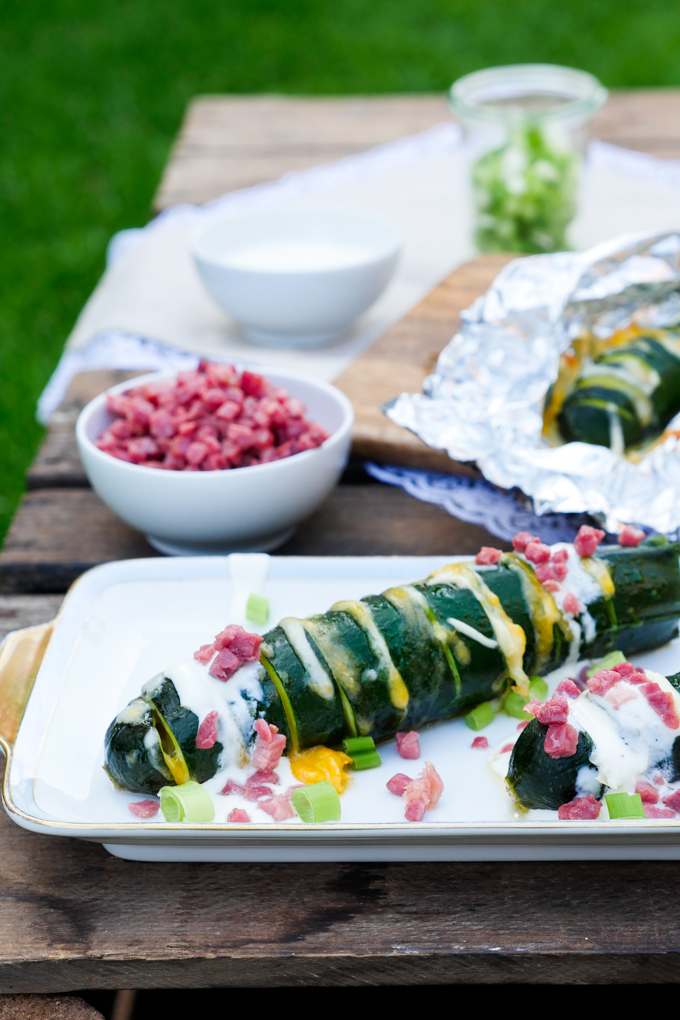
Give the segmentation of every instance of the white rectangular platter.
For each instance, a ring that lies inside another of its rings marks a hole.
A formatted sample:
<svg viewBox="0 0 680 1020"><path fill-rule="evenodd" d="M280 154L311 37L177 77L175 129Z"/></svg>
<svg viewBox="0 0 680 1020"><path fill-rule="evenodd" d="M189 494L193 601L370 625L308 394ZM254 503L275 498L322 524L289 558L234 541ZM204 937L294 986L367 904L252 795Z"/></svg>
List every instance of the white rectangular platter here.
<svg viewBox="0 0 680 1020"><path fill-rule="evenodd" d="M484 732L490 746L488 752L470 747L474 735L460 718L435 725L421 732L421 762L402 761L392 742L381 746L382 767L355 774L342 798L342 822L317 825L255 821L249 824L227 824L227 808L218 807L214 823L193 825L137 820L126 806L139 796L116 790L104 772L103 738L110 721L151 676L185 658L238 616L247 588L248 560L243 556L119 561L87 571L67 595L34 685L8 764L3 787L4 806L15 822L35 832L101 842L114 855L137 860L247 861L401 860L680 859L680 820L562 822L548 810L518 814L494 765L499 749L517 736L517 720L501 714ZM460 557L258 557L252 562L266 570L263 592L271 601L271 626L284 616L303 616L325 611L337 600L353 599L420 578ZM386 781L397 771L415 775L426 759L433 762L446 786L439 804L419 824L404 821L402 800L386 790ZM667 675L680 668L680 639L638 658L638 664Z"/></svg>

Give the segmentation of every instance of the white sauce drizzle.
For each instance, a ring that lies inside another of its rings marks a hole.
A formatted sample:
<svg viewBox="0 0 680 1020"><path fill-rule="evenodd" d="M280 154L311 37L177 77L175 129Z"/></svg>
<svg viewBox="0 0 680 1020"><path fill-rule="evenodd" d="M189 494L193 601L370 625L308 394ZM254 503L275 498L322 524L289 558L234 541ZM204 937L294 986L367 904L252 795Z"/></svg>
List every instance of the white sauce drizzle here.
<svg viewBox="0 0 680 1020"><path fill-rule="evenodd" d="M291 646L303 665L310 678L308 685L311 690L320 697L326 700L333 700L335 693L335 688L309 643L306 631L301 621L295 618L284 618L279 624L284 632Z"/></svg>
<svg viewBox="0 0 680 1020"><path fill-rule="evenodd" d="M388 673L388 687L391 701L394 707L400 710L407 708L409 697L408 692L402 677L393 662L385 640L376 625L369 606L362 602L350 600L336 603L331 607L331 611L343 611L352 616L359 626L363 629L372 652Z"/></svg>
<svg viewBox="0 0 680 1020"><path fill-rule="evenodd" d="M447 622L456 630L482 645L491 649L497 649L499 645L498 641L487 637L477 630L464 622L451 617L447 618Z"/></svg>

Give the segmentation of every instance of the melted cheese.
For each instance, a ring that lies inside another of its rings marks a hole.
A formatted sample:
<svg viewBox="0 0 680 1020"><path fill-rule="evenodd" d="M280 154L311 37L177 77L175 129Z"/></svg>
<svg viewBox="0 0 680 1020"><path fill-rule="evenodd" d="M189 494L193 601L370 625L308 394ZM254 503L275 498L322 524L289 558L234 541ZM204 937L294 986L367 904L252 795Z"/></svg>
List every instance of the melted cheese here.
<svg viewBox="0 0 680 1020"><path fill-rule="evenodd" d="M331 611L338 611L347 612L363 630L372 652L386 671L389 694L392 705L399 710L405 710L408 704L409 696L408 691L401 675L393 663L385 640L376 625L369 607L366 603L352 600L337 602L331 607Z"/></svg>
<svg viewBox="0 0 680 1020"><path fill-rule="evenodd" d="M448 631L436 618L424 595L411 585L406 585L401 588L393 588L382 594L397 607L401 609L407 601L420 607L430 631L434 637L444 648L446 655L448 646L452 648L454 657L463 666L469 665L471 658L471 654L467 646L460 639L456 630ZM490 647L497 647L497 643L495 642ZM477 635L472 627L468 629ZM492 639L484 638L486 642ZM478 635L483 639L483 635Z"/></svg>
<svg viewBox="0 0 680 1020"><path fill-rule="evenodd" d="M340 639L335 627L321 618L313 618L300 621L303 626L317 644L338 684L351 696L357 698L360 693L361 687L356 658Z"/></svg>
<svg viewBox="0 0 680 1020"><path fill-rule="evenodd" d="M305 669L309 677L308 686L315 694L328 701L333 700L335 693L335 688L308 641L307 633L301 621L295 618L284 618L279 624L284 632L293 650Z"/></svg>
<svg viewBox="0 0 680 1020"><path fill-rule="evenodd" d="M548 661L553 646L554 636L554 626L563 624L563 617L552 594L540 583L533 570L513 553L503 555L503 561L519 575L525 600L534 628L536 639L536 668L539 672ZM570 636L573 642L573 630Z"/></svg>
<svg viewBox="0 0 680 1020"><path fill-rule="evenodd" d="M583 567L593 578L599 585L602 591L603 596L607 599L612 597L615 592L615 587L607 566L604 561L594 557L582 557L581 562Z"/></svg>
<svg viewBox="0 0 680 1020"><path fill-rule="evenodd" d="M479 574L466 563L449 565L433 573L427 580L428 585L439 583L450 583L457 587L471 591L486 613L499 646L506 660L508 671L516 685L515 689L524 696L528 696L529 682L522 665L526 644L526 637L521 627L514 623L505 611L499 599L486 585Z"/></svg>
<svg viewBox="0 0 680 1020"><path fill-rule="evenodd" d="M345 766L351 764L353 759L342 751L335 751L322 745L318 745L290 757L290 767L295 778L306 785L317 783L326 780L334 786L338 794L342 794L347 784L349 777L345 771Z"/></svg>

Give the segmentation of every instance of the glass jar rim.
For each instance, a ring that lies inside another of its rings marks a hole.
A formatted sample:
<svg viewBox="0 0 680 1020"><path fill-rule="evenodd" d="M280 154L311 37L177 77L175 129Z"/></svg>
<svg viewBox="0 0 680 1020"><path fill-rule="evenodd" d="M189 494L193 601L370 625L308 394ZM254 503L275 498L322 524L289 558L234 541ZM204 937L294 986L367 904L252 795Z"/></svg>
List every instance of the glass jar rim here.
<svg viewBox="0 0 680 1020"><path fill-rule="evenodd" d="M450 104L454 113L461 118L495 121L514 121L520 115L536 120L578 118L591 118L606 102L608 92L596 77L584 71L558 65L544 64L516 64L496 67L473 72L458 79L450 88ZM532 95L555 99L555 107L528 112L511 105L503 107L496 104L514 99L521 99Z"/></svg>

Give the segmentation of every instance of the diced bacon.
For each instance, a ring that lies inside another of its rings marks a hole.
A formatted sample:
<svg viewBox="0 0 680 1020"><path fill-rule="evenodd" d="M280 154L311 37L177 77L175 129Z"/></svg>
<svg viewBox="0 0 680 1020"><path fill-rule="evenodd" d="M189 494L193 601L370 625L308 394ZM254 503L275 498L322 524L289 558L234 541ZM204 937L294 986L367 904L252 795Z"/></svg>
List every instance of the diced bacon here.
<svg viewBox="0 0 680 1020"><path fill-rule="evenodd" d="M529 543L540 542L539 538L525 531L523 531L516 534L512 540L513 547L518 552L524 552Z"/></svg>
<svg viewBox="0 0 680 1020"><path fill-rule="evenodd" d="M198 371L179 373L174 380L134 387L122 394L108 394L107 409L118 418L95 440L98 448L119 460L167 470L222 470L269 462L319 447L329 437L324 429L306 419L304 405L281 390L274 391L263 376L247 371L240 376L232 366L201 361ZM230 449L220 449L220 439L230 439Z"/></svg>
<svg viewBox="0 0 680 1020"><path fill-rule="evenodd" d="M491 547L482 546L475 558L476 564L486 565L490 565L498 563L502 556L502 551Z"/></svg>
<svg viewBox="0 0 680 1020"><path fill-rule="evenodd" d="M548 579L542 582L545 589L551 592L556 592L560 590L560 585L558 581L554 579Z"/></svg>
<svg viewBox="0 0 680 1020"><path fill-rule="evenodd" d="M621 675L616 671L612 669L602 669L595 673L592 677L587 680L587 684L590 692L596 695L604 696L608 690L621 680Z"/></svg>
<svg viewBox="0 0 680 1020"><path fill-rule="evenodd" d="M569 554L567 549L562 548L554 551L551 554L551 558L554 563L566 563L568 560Z"/></svg>
<svg viewBox="0 0 680 1020"><path fill-rule="evenodd" d="M217 724L218 712L214 710L209 712L201 723L198 730L196 738L196 749L210 749L215 745L217 738Z"/></svg>
<svg viewBox="0 0 680 1020"><path fill-rule="evenodd" d="M566 579L568 572L568 565L563 562L551 563L554 577L558 582L562 582Z"/></svg>
<svg viewBox="0 0 680 1020"><path fill-rule="evenodd" d="M581 526L577 535L574 540L574 546L575 550L580 557L591 557L595 552L600 543L605 536L605 532L587 525Z"/></svg>
<svg viewBox="0 0 680 1020"><path fill-rule="evenodd" d="M257 736L252 759L252 763L256 769L267 770L272 770L277 767L286 744L286 736L278 732L278 727L269 724L263 719L257 719L254 726Z"/></svg>
<svg viewBox="0 0 680 1020"><path fill-rule="evenodd" d="M671 809L676 812L680 811L680 790L676 790L671 794L663 798L663 802L666 807Z"/></svg>
<svg viewBox="0 0 680 1020"><path fill-rule="evenodd" d="M238 794L243 795L246 787L229 778L220 793L223 795Z"/></svg>
<svg viewBox="0 0 680 1020"><path fill-rule="evenodd" d="M563 695L569 699L576 698L580 695L581 690L573 680L569 678L566 678L559 684L555 692L556 695Z"/></svg>
<svg viewBox="0 0 680 1020"><path fill-rule="evenodd" d="M566 804L561 805L558 809L558 816L560 820L592 820L598 818L601 810L601 804L592 794L585 797L578 798Z"/></svg>
<svg viewBox="0 0 680 1020"><path fill-rule="evenodd" d="M545 544L539 541L533 541L528 543L524 551L527 560L535 564L546 563L550 560L550 548Z"/></svg>
<svg viewBox="0 0 680 1020"><path fill-rule="evenodd" d="M158 813L160 806L158 800L148 799L137 802L128 803L128 810L139 818L148 818L152 817Z"/></svg>
<svg viewBox="0 0 680 1020"><path fill-rule="evenodd" d="M277 822L281 822L287 819L295 816L295 811L290 801L285 794L280 794L272 797L267 800L262 800L258 803L258 807L272 816L273 820Z"/></svg>
<svg viewBox="0 0 680 1020"><path fill-rule="evenodd" d="M483 736L479 736L474 738L471 745L472 749L488 749L489 745L488 738Z"/></svg>
<svg viewBox="0 0 680 1020"><path fill-rule="evenodd" d="M546 725L557 724L563 724L567 722L568 716L569 705L566 697L561 694L555 694L551 699L543 704L534 699L525 706L524 711L534 716L542 723Z"/></svg>
<svg viewBox="0 0 680 1020"><path fill-rule="evenodd" d="M619 663L612 667L612 669L624 677L628 677L630 675L637 672L635 667L631 663L626 661L626 662Z"/></svg>
<svg viewBox="0 0 680 1020"><path fill-rule="evenodd" d="M514 742L510 742L505 745L502 748L500 753L506 753L512 751L514 747Z"/></svg>
<svg viewBox="0 0 680 1020"><path fill-rule="evenodd" d="M258 770L246 779L246 787L264 784L276 785L279 781L279 777L277 773L271 770L258 769Z"/></svg>
<svg viewBox="0 0 680 1020"><path fill-rule="evenodd" d="M548 562L540 562L535 565L534 569L536 576L540 582L544 584L550 581L558 581L555 572L555 565Z"/></svg>
<svg viewBox="0 0 680 1020"><path fill-rule="evenodd" d="M205 663L209 662L216 651L214 643L201 646L194 654L194 658L200 662Z"/></svg>
<svg viewBox="0 0 680 1020"><path fill-rule="evenodd" d="M227 817L227 822L234 823L250 823L250 818L245 810L238 808L234 808Z"/></svg>
<svg viewBox="0 0 680 1020"><path fill-rule="evenodd" d="M404 759L418 759L420 756L419 733L415 731L410 731L406 733L397 733L396 738L397 750L400 756Z"/></svg>
<svg viewBox="0 0 680 1020"><path fill-rule="evenodd" d="M665 785L665 779L661 773L657 772L653 778L653 782L657 785L661 786Z"/></svg>
<svg viewBox="0 0 680 1020"><path fill-rule="evenodd" d="M666 819L675 817L675 811L669 808L661 808L651 805L643 803L643 808L646 818L655 819L666 818Z"/></svg>
<svg viewBox="0 0 680 1020"><path fill-rule="evenodd" d="M619 544L622 546L636 546L641 543L645 536L645 532L631 525L626 525L619 535Z"/></svg>
<svg viewBox="0 0 680 1020"><path fill-rule="evenodd" d="M268 786L247 785L243 792L243 797L250 801L257 801L264 797L271 797L273 790Z"/></svg>
<svg viewBox="0 0 680 1020"><path fill-rule="evenodd" d="M638 697L636 690L629 684L621 681L609 689L605 696L615 710L619 709L621 705L629 701L634 700Z"/></svg>
<svg viewBox="0 0 680 1020"><path fill-rule="evenodd" d="M244 662L258 661L260 653L259 649L263 639L261 635L249 633L239 628L239 632L235 635L229 643L229 650L240 658Z"/></svg>
<svg viewBox="0 0 680 1020"><path fill-rule="evenodd" d="M578 740L578 732L574 727L567 723L550 725L544 741L544 749L547 754L554 759L559 759L573 756L577 748Z"/></svg>
<svg viewBox="0 0 680 1020"><path fill-rule="evenodd" d="M639 794L644 804L656 804L659 800L660 794L654 785L646 781L641 780L636 783L635 792Z"/></svg>
<svg viewBox="0 0 680 1020"><path fill-rule="evenodd" d="M425 767L418 777L408 784L403 794L403 798L406 805L405 818L409 821L421 821L426 810L436 807L444 788L443 783L431 762L425 762Z"/></svg>
<svg viewBox="0 0 680 1020"><path fill-rule="evenodd" d="M218 652L209 669L209 674L217 679L226 681L239 669L242 664L242 660L235 655L227 648L223 648Z"/></svg>
<svg viewBox="0 0 680 1020"><path fill-rule="evenodd" d="M573 615L577 615L582 612L582 608L576 596L571 593L568 593L563 602L563 608L566 613Z"/></svg>
<svg viewBox="0 0 680 1020"><path fill-rule="evenodd" d="M396 773L386 784L386 786L389 791L394 794L401 797L409 785L412 781L412 779L403 773ZM486 738L477 738L481 740Z"/></svg>
<svg viewBox="0 0 680 1020"><path fill-rule="evenodd" d="M655 712L662 720L667 727L674 730L680 728L680 723L672 694L661 689L658 684L649 681L641 687L641 692L645 697L649 704Z"/></svg>

